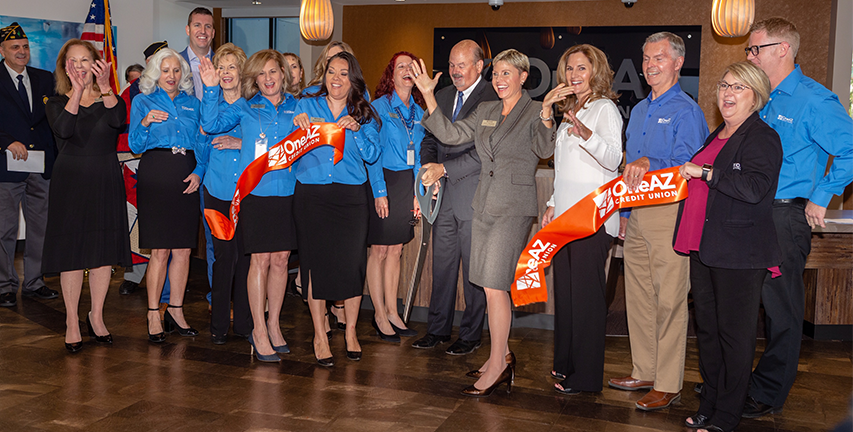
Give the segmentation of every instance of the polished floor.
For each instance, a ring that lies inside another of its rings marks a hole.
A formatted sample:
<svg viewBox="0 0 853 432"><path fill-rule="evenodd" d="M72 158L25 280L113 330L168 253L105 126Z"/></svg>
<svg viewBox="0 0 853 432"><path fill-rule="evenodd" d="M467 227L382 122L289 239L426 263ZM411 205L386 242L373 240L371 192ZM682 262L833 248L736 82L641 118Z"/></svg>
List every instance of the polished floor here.
<svg viewBox="0 0 853 432"><path fill-rule="evenodd" d="M471 383L463 373L480 366L488 354L488 335L482 348L468 356L448 356L441 349L417 350L410 347L411 338L398 345L380 342L370 326L370 311L362 311L358 326L364 357L359 363L346 360L343 332L335 331L331 347L338 365L328 369L316 364L311 347L312 327L307 309L298 298L287 297L281 327L292 351L280 364L262 364L249 355L248 342L234 338L221 347L209 343L207 303L200 283L192 283L184 306L189 322L202 333L193 339L170 334L165 344L151 345L146 338L144 290L128 296L119 296L120 270L113 280L107 301L106 322L116 342L111 346L100 346L86 337L83 351L73 355L64 351L64 309L62 298L51 300L20 299L14 308L0 308L0 431L84 430L89 431L470 431L686 431L682 421L698 409L698 396L691 390L699 378L695 339L689 340L682 402L662 411L646 413L633 408L643 392L625 392L606 388L601 392L567 397L554 393L549 373L552 356L552 331L514 327L509 344L518 357L517 379L510 395L502 390L483 400L461 396L460 390ZM739 431L830 431L849 414L853 374L851 343L804 340L797 381L782 413L740 423ZM625 375L631 372L629 344L625 337L608 337L605 376ZM82 320L89 309L88 290L84 288L80 309ZM50 288L59 289L59 278L47 278ZM425 323L413 323L412 327L423 333Z"/></svg>

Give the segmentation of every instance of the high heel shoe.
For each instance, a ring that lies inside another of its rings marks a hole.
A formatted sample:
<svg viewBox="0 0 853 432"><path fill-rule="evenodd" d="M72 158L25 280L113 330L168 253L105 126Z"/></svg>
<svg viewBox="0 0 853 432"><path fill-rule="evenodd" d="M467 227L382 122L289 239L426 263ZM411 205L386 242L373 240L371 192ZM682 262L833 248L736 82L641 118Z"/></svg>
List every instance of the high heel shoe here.
<svg viewBox="0 0 853 432"><path fill-rule="evenodd" d="M199 332L197 330L191 327L183 328L178 325L175 320L170 313L168 309L182 309L182 305L180 306L174 306L169 304L166 311L164 315L164 331L167 333L171 333L176 330L181 336L190 337L198 336Z"/></svg>
<svg viewBox="0 0 853 432"><path fill-rule="evenodd" d="M491 395L497 387L506 382L508 395L511 391L512 383L514 379L514 373L513 369L509 364L501 373L496 381L492 385L485 389L479 389L472 385L466 388L462 392L463 395L474 397L486 397Z"/></svg>
<svg viewBox="0 0 853 432"><path fill-rule="evenodd" d="M384 334L380 329L374 317L372 325L376 331L376 335L377 334L381 340L388 342L395 343L399 343L401 340L399 335L395 333L389 334Z"/></svg>
<svg viewBox="0 0 853 432"><path fill-rule="evenodd" d="M342 323L338 317L337 313L331 312L331 308L337 309L337 310L341 311L345 308L343 306L339 306L332 304L330 307L331 316L334 317L334 323L337 329L340 330L345 330L346 328L346 323Z"/></svg>
<svg viewBox="0 0 853 432"><path fill-rule="evenodd" d="M90 318L91 312L87 313L87 319L86 321L88 329L89 337L97 342L102 343L112 344L113 340L111 334L108 334L104 336L98 336L94 331L91 322Z"/></svg>
<svg viewBox="0 0 853 432"><path fill-rule="evenodd" d="M418 332L412 329L408 328L403 329L396 326L389 320L389 324L390 324L393 330L398 336L405 337L413 337L418 335Z"/></svg>
<svg viewBox="0 0 853 432"><path fill-rule="evenodd" d="M326 358L317 358L317 363L322 366L325 367L331 367L335 365L334 358L330 356ZM315 359L316 357L316 346L315 348Z"/></svg>
<svg viewBox="0 0 853 432"><path fill-rule="evenodd" d="M275 352L278 353L284 354L288 354L291 352L286 342L284 345L279 346L275 346L272 342L271 338L270 340L270 344Z"/></svg>
<svg viewBox="0 0 853 432"><path fill-rule="evenodd" d="M149 342L156 343L161 343L165 341L165 332L161 331L160 333L154 334L148 333L148 338ZM159 308L148 308L149 313L150 311L158 312L158 316L159 314Z"/></svg>
<svg viewBox="0 0 853 432"><path fill-rule="evenodd" d="M512 368L514 376L514 373L516 362L516 358L513 352L511 352L505 356L506 364ZM466 372L466 376L471 378L478 379L482 376L483 372L479 370L474 370L467 373Z"/></svg>
<svg viewBox="0 0 853 432"><path fill-rule="evenodd" d="M83 344L82 339L80 342L72 343L65 343L65 348L71 353L76 353L82 350L83 346Z"/></svg>
<svg viewBox="0 0 853 432"><path fill-rule="evenodd" d="M256 349L253 336L250 332L248 339L251 345L251 350L249 355L254 354L259 361L266 362L280 362L281 358L277 354L263 355Z"/></svg>

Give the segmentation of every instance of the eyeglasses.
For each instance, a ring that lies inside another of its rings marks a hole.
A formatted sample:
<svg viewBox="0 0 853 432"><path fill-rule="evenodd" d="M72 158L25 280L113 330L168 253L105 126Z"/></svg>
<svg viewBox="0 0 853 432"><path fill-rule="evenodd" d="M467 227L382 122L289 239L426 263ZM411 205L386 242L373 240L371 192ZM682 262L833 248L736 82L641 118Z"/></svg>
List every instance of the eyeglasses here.
<svg viewBox="0 0 853 432"><path fill-rule="evenodd" d="M720 92L724 92L730 88L734 94L738 94L742 93L746 89L751 89L750 87L740 84L730 84L724 81L719 81L716 85Z"/></svg>
<svg viewBox="0 0 853 432"><path fill-rule="evenodd" d="M749 55L751 52L753 56L758 56L759 54L760 49L763 48L776 45L783 43L784 42L776 42L778 43L773 43L761 45L757 45L749 46L745 48L744 49L745 54Z"/></svg>

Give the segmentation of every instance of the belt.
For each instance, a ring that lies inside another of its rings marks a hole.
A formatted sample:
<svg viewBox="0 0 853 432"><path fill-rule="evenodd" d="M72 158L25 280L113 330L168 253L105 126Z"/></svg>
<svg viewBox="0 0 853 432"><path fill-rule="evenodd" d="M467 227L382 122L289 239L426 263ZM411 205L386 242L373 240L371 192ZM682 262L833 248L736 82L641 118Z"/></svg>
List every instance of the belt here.
<svg viewBox="0 0 853 432"><path fill-rule="evenodd" d="M808 200L805 198L789 198L787 199L774 199L773 204L778 206L781 205L792 205L805 206Z"/></svg>

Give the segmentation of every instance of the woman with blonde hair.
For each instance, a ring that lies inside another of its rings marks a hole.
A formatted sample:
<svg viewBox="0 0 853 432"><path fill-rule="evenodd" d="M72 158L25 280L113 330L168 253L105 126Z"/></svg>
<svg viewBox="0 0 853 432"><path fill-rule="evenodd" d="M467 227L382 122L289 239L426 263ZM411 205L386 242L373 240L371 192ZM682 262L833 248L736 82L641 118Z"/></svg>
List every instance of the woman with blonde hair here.
<svg viewBox="0 0 853 432"><path fill-rule="evenodd" d="M57 96L50 98L45 107L46 116L54 134L59 152L55 161L50 189L42 268L43 273L59 273L66 311L66 325L65 348L73 353L82 349L78 311L85 269L89 269L89 283L91 298L91 309L86 318L89 337L101 343L112 344L112 338L103 321L103 309L110 281L112 265L127 267L132 265L127 225L124 183L117 160L116 143L125 123L126 114L124 102L110 89L110 64L103 61L95 47L89 42L71 38L60 50L55 71Z"/></svg>
<svg viewBox="0 0 853 432"><path fill-rule="evenodd" d="M290 251L296 249L297 241L293 213L293 195L296 179L291 169L275 171L265 174L256 187L242 200L239 227L245 253L251 254L247 285L249 302L254 325L249 340L258 360L274 362L281 361L276 353L290 353L289 348L281 332L279 321L287 280L287 268ZM295 129L292 118L297 101L287 90L292 81L288 64L283 55L275 50L267 49L253 54L244 65L242 72L242 86L243 98L227 106L219 104L220 78L210 61L203 58L199 70L205 86L202 104L202 127L206 133L222 133L239 126L242 133L242 144L240 155L240 172ZM269 302L269 314L265 320L265 300Z"/></svg>
<svg viewBox="0 0 853 432"><path fill-rule="evenodd" d="M618 176L618 168L622 159L622 118L614 102L617 96L611 89L614 74L604 53L592 45L585 44L572 46L561 56L557 71L558 83L569 90L569 95L557 105L563 114L563 121L556 133L554 193L548 203L542 222L543 227L597 188ZM567 244L551 258L554 275L554 361L551 376L562 381L554 385L557 392L572 395L582 391L597 392L602 391L605 339L605 325L607 310L605 288L605 265L613 238L618 235L619 216L614 213L594 235Z"/></svg>

